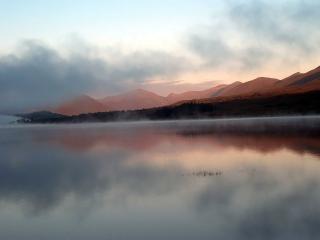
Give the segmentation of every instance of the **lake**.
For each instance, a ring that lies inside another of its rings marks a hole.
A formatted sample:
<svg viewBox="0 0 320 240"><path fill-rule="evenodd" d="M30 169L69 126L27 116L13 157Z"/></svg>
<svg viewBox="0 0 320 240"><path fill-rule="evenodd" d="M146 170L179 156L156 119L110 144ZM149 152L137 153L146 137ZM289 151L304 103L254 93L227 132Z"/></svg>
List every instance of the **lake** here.
<svg viewBox="0 0 320 240"><path fill-rule="evenodd" d="M0 239L180 239L291 239L320 239L320 117L291 117L287 118L263 118L185 121L47 125L0 125Z"/></svg>

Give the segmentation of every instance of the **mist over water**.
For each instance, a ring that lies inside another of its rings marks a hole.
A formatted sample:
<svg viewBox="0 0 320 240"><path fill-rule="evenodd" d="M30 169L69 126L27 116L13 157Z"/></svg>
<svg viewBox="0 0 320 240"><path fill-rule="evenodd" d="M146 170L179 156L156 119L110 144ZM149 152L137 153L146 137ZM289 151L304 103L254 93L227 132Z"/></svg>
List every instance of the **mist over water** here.
<svg viewBox="0 0 320 240"><path fill-rule="evenodd" d="M0 239L273 239L320 239L320 211L318 207L320 200L320 117L262 118L218 120L152 122L60 125L0 125Z"/></svg>
<svg viewBox="0 0 320 240"><path fill-rule="evenodd" d="M19 118L14 116L4 115L0 114L0 125L9 124L16 122Z"/></svg>

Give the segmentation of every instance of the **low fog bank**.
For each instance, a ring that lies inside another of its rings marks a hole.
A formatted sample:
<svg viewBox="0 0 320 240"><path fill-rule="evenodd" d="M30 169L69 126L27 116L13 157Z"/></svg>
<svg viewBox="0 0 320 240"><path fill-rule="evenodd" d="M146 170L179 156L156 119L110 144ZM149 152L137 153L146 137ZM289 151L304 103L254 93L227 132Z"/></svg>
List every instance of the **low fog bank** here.
<svg viewBox="0 0 320 240"><path fill-rule="evenodd" d="M16 123L20 118L14 116L8 115L0 115L0 124L5 124Z"/></svg>
<svg viewBox="0 0 320 240"><path fill-rule="evenodd" d="M188 132L193 131L198 132L239 132L255 132L266 133L270 132L277 133L277 132L282 133L299 132L316 134L320 134L320 116L283 116L281 117L261 117L239 118L224 118L218 119L194 120L187 120L183 121L179 125L179 121L174 123L184 128L186 128Z"/></svg>
<svg viewBox="0 0 320 240"><path fill-rule="evenodd" d="M233 133L252 133L275 134L298 134L320 136L320 115L315 115L313 116L292 116L270 117L254 117L232 118L204 119L200 119L190 120L186 119L176 120L147 120L125 121L103 122L70 123L48 124L23 124L13 125L13 127L24 127L56 129L74 129L78 130L83 129L103 128L109 131L133 131L141 129L146 129L166 131L175 131L181 133L191 134L222 133L232 132Z"/></svg>

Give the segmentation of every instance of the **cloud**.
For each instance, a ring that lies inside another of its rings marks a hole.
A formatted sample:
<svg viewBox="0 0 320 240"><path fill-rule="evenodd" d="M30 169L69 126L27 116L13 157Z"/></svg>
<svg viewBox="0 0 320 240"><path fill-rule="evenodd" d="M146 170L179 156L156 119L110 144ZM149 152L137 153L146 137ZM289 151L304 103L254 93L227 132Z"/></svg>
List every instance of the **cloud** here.
<svg viewBox="0 0 320 240"><path fill-rule="evenodd" d="M184 59L169 54L164 52L154 51L137 52L126 54L116 49L106 52L104 57L98 55L89 45L83 52L72 49L66 54L62 54L56 50L42 43L35 41L24 41L14 54L0 57L0 111L19 111L51 105L84 93L88 94L98 91L108 94L133 88L156 77L170 77L182 71L187 63Z"/></svg>
<svg viewBox="0 0 320 240"><path fill-rule="evenodd" d="M217 20L200 31L190 34L187 40L187 47L194 53L204 61L204 66L212 68L227 67L233 66L241 70L256 69L271 63L277 62L283 65L294 64L299 64L306 59L315 58L319 55L320 34L316 23L320 22L320 16L317 11L320 7L320 2L311 0L277 1L271 1L261 0L255 1L231 0L226 2L223 9L217 16Z"/></svg>

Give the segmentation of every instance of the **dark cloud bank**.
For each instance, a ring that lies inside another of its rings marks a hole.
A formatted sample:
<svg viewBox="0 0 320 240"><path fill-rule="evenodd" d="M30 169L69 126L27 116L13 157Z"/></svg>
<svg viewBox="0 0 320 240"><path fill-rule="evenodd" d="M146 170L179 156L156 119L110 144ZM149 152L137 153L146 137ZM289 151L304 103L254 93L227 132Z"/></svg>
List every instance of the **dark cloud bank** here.
<svg viewBox="0 0 320 240"><path fill-rule="evenodd" d="M50 47L35 41L26 41L21 46L20 53L1 57L0 60L0 111L4 112L9 111L18 111L54 104L81 94L89 93L93 91L102 90L107 94L111 94L120 90L126 90L135 87L153 77L166 77L171 76L182 70L186 63L184 59L162 52L153 51L139 52L118 56L121 61L112 61L112 59L106 59L99 57L91 57L90 53L84 54L71 54L67 57L62 56L59 52Z"/></svg>

